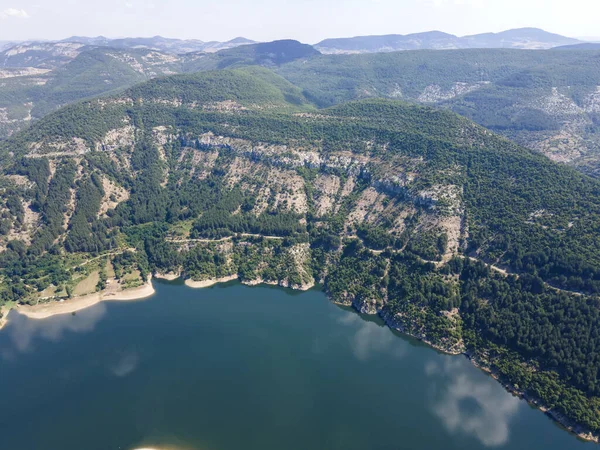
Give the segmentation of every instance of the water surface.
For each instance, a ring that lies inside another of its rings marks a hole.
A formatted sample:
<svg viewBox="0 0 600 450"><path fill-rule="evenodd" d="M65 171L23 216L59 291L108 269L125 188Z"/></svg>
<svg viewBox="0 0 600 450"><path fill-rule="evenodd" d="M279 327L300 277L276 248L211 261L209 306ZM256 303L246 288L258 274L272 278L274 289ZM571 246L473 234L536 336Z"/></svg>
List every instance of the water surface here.
<svg viewBox="0 0 600 450"><path fill-rule="evenodd" d="M15 450L127 450L145 447L190 450L278 450L285 449L428 450L525 449L566 450L595 447L581 442L540 413L505 391L498 383L471 365L467 358L443 355L415 341L392 332L379 321L333 305L321 292L294 293L276 288L229 285L195 291L177 283L156 282L156 294L146 301L103 303L78 313L35 322L12 312L8 326L0 332L0 448Z"/></svg>

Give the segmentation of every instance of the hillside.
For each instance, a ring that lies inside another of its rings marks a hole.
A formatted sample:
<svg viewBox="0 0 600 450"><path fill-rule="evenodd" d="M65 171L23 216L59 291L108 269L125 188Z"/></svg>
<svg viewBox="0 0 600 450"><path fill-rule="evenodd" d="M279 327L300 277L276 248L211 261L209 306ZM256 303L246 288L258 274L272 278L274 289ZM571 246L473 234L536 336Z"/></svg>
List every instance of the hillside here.
<svg viewBox="0 0 600 450"><path fill-rule="evenodd" d="M82 43L72 42L62 42L58 43L44 42L35 42L31 43L19 43L0 52L1 68L20 68L29 67L41 69L53 69L62 66L75 58L82 50L86 45Z"/></svg>
<svg viewBox="0 0 600 450"><path fill-rule="evenodd" d="M285 64L277 72L304 90L308 98L319 106L325 107L355 99L378 97L391 98L446 107L496 132L501 133L520 144L540 151L556 161L566 163L595 176L600 175L600 132L598 114L600 106L598 92L600 84L600 53L591 51L536 51L488 49L484 50L456 50L449 52L420 51L357 55L321 55L306 62Z"/></svg>
<svg viewBox="0 0 600 450"><path fill-rule="evenodd" d="M244 45L257 43L245 38L239 37L226 42L172 39L159 36L144 38L128 38L112 39L101 36L95 37L74 36L60 41L22 42L18 43L0 42L0 55L1 67L30 67L48 69L54 69L70 62L82 52L90 49L104 47L123 50L151 50L176 55L194 52L206 52L211 53Z"/></svg>
<svg viewBox="0 0 600 450"><path fill-rule="evenodd" d="M575 432L600 431L598 334L600 278L600 183L511 142L451 112L387 100L363 100L316 111L298 88L265 68L245 68L155 79L115 95L72 105L53 113L1 144L1 302L38 303L56 301L90 289L123 289L143 283L150 273L182 272L183 277L198 281L233 276L247 283L266 282L305 290L319 281L333 300L368 314L380 314L391 327L418 337L443 350L454 353L466 351L482 365L493 370L505 384L546 406Z"/></svg>
<svg viewBox="0 0 600 450"><path fill-rule="evenodd" d="M0 138L5 138L61 106L99 95L113 93L154 77L171 74L260 65L272 68L302 90L312 103L320 107L326 107L350 100L381 97L446 107L520 144L541 152L556 161L570 165L585 173L595 176L600 175L600 139L598 111L599 55L595 50L537 51L496 49L437 51L416 51L355 55L321 55L311 46L288 40L269 43L244 45L215 53L195 52L177 55L142 48L137 49L82 47L72 61L51 69L31 67L0 69ZM245 39L236 39L236 44L245 43ZM431 35L443 38L443 33Z"/></svg>
<svg viewBox="0 0 600 450"><path fill-rule="evenodd" d="M125 50L113 48L88 48L78 54L70 62L52 69L42 69L33 67L0 69L0 78L2 82L0 89L0 138L4 138L28 125L32 121L40 118L62 106L88 98L125 88L157 76L173 74L182 71L183 62L177 57L152 50L142 49Z"/></svg>
<svg viewBox="0 0 600 450"><path fill-rule="evenodd" d="M110 39L101 36L94 38L76 36L57 42L29 42L0 44L0 140L5 138L40 118L62 106L98 95L114 92L154 77L217 67L213 64L206 64L204 68L199 61L216 52L255 43L245 38L236 38L227 42L168 39L163 37ZM257 63L248 57L245 65Z"/></svg>
<svg viewBox="0 0 600 450"><path fill-rule="evenodd" d="M223 50L211 55L191 61L184 66L185 72L193 72L207 70L223 69L237 67L252 65L259 65L269 67L273 67L288 63L295 61L303 61L321 54L309 45L293 40L279 40L277 41L239 46L234 48Z"/></svg>
<svg viewBox="0 0 600 450"><path fill-rule="evenodd" d="M47 44L46 49L64 49L67 44L74 52L58 62L51 58L51 52L39 53L36 58L31 57L32 45L22 47L26 50L14 64L31 64L31 66L0 69L0 125L0 139L7 137L62 106L99 95L113 93L141 82L160 76L221 68L253 65L276 66L302 58L309 58L320 54L311 47L296 41L278 41L261 44L252 44L244 38L237 38L229 43L203 43L203 49L210 45L213 52L219 45L226 49L217 53L193 52L177 55L147 48L152 43L171 50L181 43L157 38L138 40L127 39L122 42L103 38L77 38L73 39L96 45L108 42L115 47L80 46L69 41L59 44Z"/></svg>
<svg viewBox="0 0 600 450"><path fill-rule="evenodd" d="M372 53L431 49L436 50L480 48L548 49L556 46L578 44L579 40L558 35L534 28L522 28L496 33L487 33L461 37L438 31L434 31L404 35L361 36L349 38L339 38L325 39L314 46L324 54Z"/></svg>

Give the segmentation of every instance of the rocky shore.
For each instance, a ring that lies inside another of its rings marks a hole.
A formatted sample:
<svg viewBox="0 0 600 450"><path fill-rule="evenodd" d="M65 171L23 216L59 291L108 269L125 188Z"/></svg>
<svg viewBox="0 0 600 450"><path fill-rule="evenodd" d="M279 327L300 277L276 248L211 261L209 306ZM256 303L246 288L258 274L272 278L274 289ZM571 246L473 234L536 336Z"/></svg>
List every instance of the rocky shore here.
<svg viewBox="0 0 600 450"><path fill-rule="evenodd" d="M296 284L293 284L286 280L280 281L270 281L261 278L253 280L247 281L242 281L242 284L249 286L268 285L291 289L301 291L305 291L309 290L315 286L315 282L300 285Z"/></svg>
<svg viewBox="0 0 600 450"><path fill-rule="evenodd" d="M335 302L341 305L351 307L361 314L378 315L385 323L389 328L400 332L403 334L419 340L438 351L453 356L463 355L469 359L474 366L485 372L501 384L510 393L526 401L532 406L538 409L555 421L566 430L574 434L580 439L591 442L600 443L600 436L576 424L558 412L550 409L543 405L540 400L527 395L527 393L504 381L491 369L485 364L470 353L462 346L443 346L428 340L426 336L413 333L406 329L392 316L386 313L373 301L358 300L353 298L348 298L341 302Z"/></svg>
<svg viewBox="0 0 600 450"><path fill-rule="evenodd" d="M464 352L464 355L471 361L473 365L489 375L501 384L507 391L525 401L532 406L538 409L556 422L567 431L575 435L580 439L596 443L600 443L600 436L581 426L576 424L558 412L548 408L538 399L531 396L511 384L506 382L493 370L485 363L469 352Z"/></svg>

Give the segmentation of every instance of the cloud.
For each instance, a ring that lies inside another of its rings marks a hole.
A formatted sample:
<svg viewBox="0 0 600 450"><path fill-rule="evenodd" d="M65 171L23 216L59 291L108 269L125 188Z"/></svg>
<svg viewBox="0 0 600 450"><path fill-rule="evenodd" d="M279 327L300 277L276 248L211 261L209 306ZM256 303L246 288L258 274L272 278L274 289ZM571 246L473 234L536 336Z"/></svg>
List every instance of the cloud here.
<svg viewBox="0 0 600 450"><path fill-rule="evenodd" d="M442 377L443 381L440 385L432 408L434 413L439 417L446 428L451 432L460 432L474 436L485 446L494 447L506 444L510 436L510 424L513 418L517 414L521 401L509 394L499 385L486 380L480 381L472 367L466 366L463 361L448 359L442 366L435 363L426 363L425 372L428 376Z"/></svg>
<svg viewBox="0 0 600 450"><path fill-rule="evenodd" d="M392 331L386 326L365 320L355 313L350 313L339 320L339 322L345 325L354 327L356 331L349 339L354 354L357 359L361 361L367 361L373 353L386 353L397 358L403 357L407 351L407 342L394 335Z"/></svg>
<svg viewBox="0 0 600 450"><path fill-rule="evenodd" d="M74 315L66 314L56 316L51 318L40 320L29 319L25 316L13 311L10 312L10 320L6 327L6 331L9 335L13 346L10 348L0 348L0 354L6 358L9 358L17 352L27 352L32 350L34 342L38 339L54 342L60 341L65 333L69 332L85 334L93 330L98 322L103 318L106 313L106 306L103 304L99 304L78 312Z"/></svg>
<svg viewBox="0 0 600 450"><path fill-rule="evenodd" d="M0 18L9 18L9 17L21 19L27 19L30 17L28 13L23 9L9 8L2 11L0 11Z"/></svg>
<svg viewBox="0 0 600 450"><path fill-rule="evenodd" d="M131 353L122 355L114 366L110 367L110 370L113 375L117 377L124 377L128 375L134 371L138 365L139 359L138 355L135 353Z"/></svg>

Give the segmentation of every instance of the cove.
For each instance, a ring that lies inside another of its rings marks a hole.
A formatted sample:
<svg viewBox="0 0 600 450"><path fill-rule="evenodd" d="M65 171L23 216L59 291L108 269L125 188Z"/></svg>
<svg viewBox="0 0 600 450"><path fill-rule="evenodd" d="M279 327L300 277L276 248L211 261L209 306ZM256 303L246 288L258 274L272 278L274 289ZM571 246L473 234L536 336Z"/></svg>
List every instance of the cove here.
<svg viewBox="0 0 600 450"><path fill-rule="evenodd" d="M234 283L194 291L180 283L154 282L156 294L143 302L101 303L72 315L55 316L38 322L11 311L8 324L0 333L0 447L4 449L96 450L152 448L177 450L354 449L451 449L528 449L563 450L593 448L593 444L581 442L525 402L512 396L498 383L471 364L464 356L447 356L389 329L379 320L332 304L319 290L300 293L272 287L249 287Z"/></svg>

